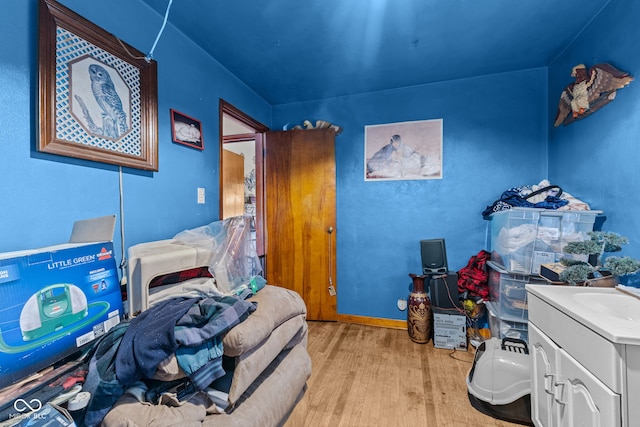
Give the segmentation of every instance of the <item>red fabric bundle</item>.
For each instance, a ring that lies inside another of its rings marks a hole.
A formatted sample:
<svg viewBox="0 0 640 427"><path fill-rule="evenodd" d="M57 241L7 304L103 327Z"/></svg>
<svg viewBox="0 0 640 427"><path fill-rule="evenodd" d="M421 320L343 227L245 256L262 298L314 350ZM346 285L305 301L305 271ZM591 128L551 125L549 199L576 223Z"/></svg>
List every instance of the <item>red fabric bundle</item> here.
<svg viewBox="0 0 640 427"><path fill-rule="evenodd" d="M458 272L458 291L461 294L467 291L472 296L478 296L485 300L489 300L488 273L486 263L490 258L490 253L482 249L478 254L471 257L467 265Z"/></svg>

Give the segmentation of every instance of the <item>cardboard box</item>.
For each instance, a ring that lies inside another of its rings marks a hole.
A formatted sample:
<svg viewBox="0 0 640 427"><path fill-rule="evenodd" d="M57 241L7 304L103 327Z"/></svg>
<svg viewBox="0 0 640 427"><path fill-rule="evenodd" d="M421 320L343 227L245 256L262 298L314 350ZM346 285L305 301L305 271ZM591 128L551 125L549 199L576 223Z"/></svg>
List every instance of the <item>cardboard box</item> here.
<svg viewBox="0 0 640 427"><path fill-rule="evenodd" d="M554 263L542 264L540 267L540 275L544 278L552 282L561 282L559 276L567 267L559 261Z"/></svg>
<svg viewBox="0 0 640 427"><path fill-rule="evenodd" d="M451 314L451 311L440 310L435 308L433 309L434 323L434 336L433 340L435 348L455 349L467 351L466 315L462 314Z"/></svg>
<svg viewBox="0 0 640 427"><path fill-rule="evenodd" d="M120 322L123 311L119 280L111 241L89 241L95 238L104 238L108 233L111 240L116 217L111 216L76 222L69 243L40 249L0 254L0 387L4 387L45 368L77 352Z"/></svg>

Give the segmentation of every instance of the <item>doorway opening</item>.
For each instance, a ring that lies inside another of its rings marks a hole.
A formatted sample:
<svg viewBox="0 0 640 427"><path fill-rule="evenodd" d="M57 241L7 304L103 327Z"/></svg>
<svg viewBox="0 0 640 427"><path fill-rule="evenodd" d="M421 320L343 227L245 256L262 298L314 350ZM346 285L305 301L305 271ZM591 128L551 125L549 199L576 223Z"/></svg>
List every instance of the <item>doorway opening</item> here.
<svg viewBox="0 0 640 427"><path fill-rule="evenodd" d="M257 121L224 100L220 99L219 103L220 141L220 220L241 215L248 215L252 217L252 231L256 241L257 255L262 259L265 253L264 242L264 180L263 135L269 128Z"/></svg>

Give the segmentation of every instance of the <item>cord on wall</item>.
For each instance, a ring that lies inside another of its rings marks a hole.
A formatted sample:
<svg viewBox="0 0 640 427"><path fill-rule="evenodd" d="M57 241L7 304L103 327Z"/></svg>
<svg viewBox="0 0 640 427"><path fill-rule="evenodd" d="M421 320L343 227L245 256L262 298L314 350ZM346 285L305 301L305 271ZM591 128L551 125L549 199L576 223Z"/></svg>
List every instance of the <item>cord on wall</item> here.
<svg viewBox="0 0 640 427"><path fill-rule="evenodd" d="M121 262L120 267L122 276L120 282L121 286L126 285L128 276L128 270L125 246L125 239L124 216L124 208L123 185L123 179L122 168L123 167L119 166L119 191L120 213L120 225L121 247Z"/></svg>
<svg viewBox="0 0 640 427"><path fill-rule="evenodd" d="M153 57L153 53L161 35L163 32L167 22L169 14L169 11L173 0L169 0L165 14L164 20L161 28L148 55L145 58L147 62L151 61Z"/></svg>

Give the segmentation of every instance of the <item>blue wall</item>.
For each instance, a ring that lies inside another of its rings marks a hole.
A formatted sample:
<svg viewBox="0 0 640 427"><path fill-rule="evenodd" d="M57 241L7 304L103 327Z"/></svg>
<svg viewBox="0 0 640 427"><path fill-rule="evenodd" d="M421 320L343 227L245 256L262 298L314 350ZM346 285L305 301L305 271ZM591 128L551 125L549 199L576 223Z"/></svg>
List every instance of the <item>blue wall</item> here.
<svg viewBox="0 0 640 427"><path fill-rule="evenodd" d="M145 241L169 238L182 230L202 225L218 219L219 153L218 98L223 98L263 123L270 123L271 107L217 62L168 24L153 54L158 66L159 171L154 173L123 168L125 247ZM12 251L52 245L67 241L74 220L119 213L119 172L116 166L39 153L35 150L37 134L37 43L38 4L36 0L8 0L3 3L0 25L5 42L0 46L0 111L0 127L2 131L0 166L2 172L0 222L0 251ZM138 0L111 0L107 2L89 2L81 0L63 0L63 4L146 54L151 48L164 19ZM170 107L202 121L205 150L199 151L172 142L170 128ZM122 246L119 220L114 241L119 260ZM206 204L197 204L197 187L206 188Z"/></svg>
<svg viewBox="0 0 640 427"><path fill-rule="evenodd" d="M409 283L408 273L420 271L419 239L445 237L450 269L459 270L470 257L485 247L486 224L479 213L510 186L536 183L547 177L576 196L607 212L607 226L631 237L634 252L640 252L640 232L634 210L638 204L638 123L637 81L619 92L617 100L584 121L554 130L551 125L561 89L570 82L569 71L576 63L610 62L636 75L640 62L634 47L640 31L632 17L640 16L640 6L631 0L618 0L605 9L588 30L550 67L312 102L271 106L179 32L168 24L153 55L158 62L159 172L153 173L123 168L125 247L146 241L168 238L180 231L218 219L218 99L222 98L274 129L308 120L323 119L343 126L344 130L336 139L337 171L338 311L342 314L402 319L407 315L396 308L396 300L407 295ZM0 129L0 168L2 172L0 222L0 251L12 251L56 244L67 240L74 220L119 213L119 170L114 166L39 153L35 148L37 136L37 0L4 0L0 24L5 41L0 48ZM443 180L364 182L364 126L428 119L443 118L444 151ZM62 0L66 6L147 54L164 19L138 0L114 0L107 2ZM169 108L202 120L205 151L198 151L171 142ZM196 187L206 187L206 205L196 204ZM116 230L116 253L124 246Z"/></svg>
<svg viewBox="0 0 640 427"><path fill-rule="evenodd" d="M632 0L619 0L610 3L572 45L549 68L549 123L555 118L560 93L572 80L569 74L575 65L583 63L588 67L601 62L609 63L637 78L630 85L618 91L615 100L588 117L566 126L550 127L549 146L549 172L552 180L581 195L595 209L603 209L607 218L603 229L617 232L628 237L630 242L619 255L640 256L640 217L637 213L640 206L640 123L640 56L638 52L640 3Z"/></svg>
<svg viewBox="0 0 640 427"><path fill-rule="evenodd" d="M338 313L395 319L405 319L407 315L396 308L397 298L406 298L410 282L408 274L421 272L419 239L445 237L450 270L457 271L466 264L470 256L485 248L486 223L480 213L507 188L516 185L537 183L546 177L547 104L545 68L483 77L319 101L274 106L273 128L321 119L340 125L344 130L336 139L337 177L337 260ZM439 180L364 182L364 126L370 125L430 119L443 118L443 178Z"/></svg>

